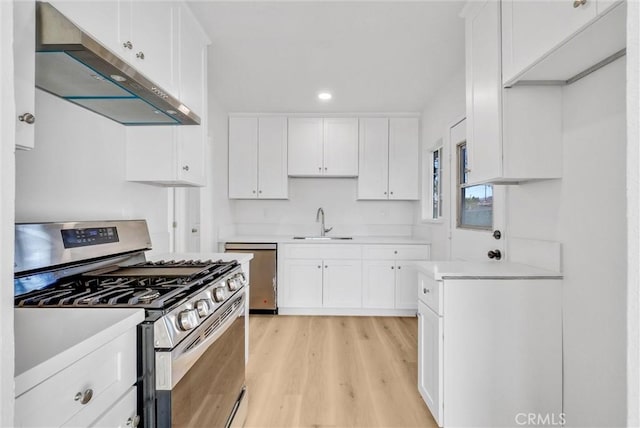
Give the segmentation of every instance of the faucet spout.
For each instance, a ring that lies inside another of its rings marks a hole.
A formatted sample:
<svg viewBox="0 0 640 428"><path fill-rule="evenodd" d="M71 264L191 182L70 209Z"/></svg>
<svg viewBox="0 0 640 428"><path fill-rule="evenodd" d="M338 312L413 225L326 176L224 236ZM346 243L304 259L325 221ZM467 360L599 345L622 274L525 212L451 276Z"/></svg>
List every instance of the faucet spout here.
<svg viewBox="0 0 640 428"><path fill-rule="evenodd" d="M316 218L316 222L321 222L320 236L324 237L326 233L331 231L334 228L330 228L326 229L325 226L325 215L324 211L322 207L321 207L317 209Z"/></svg>

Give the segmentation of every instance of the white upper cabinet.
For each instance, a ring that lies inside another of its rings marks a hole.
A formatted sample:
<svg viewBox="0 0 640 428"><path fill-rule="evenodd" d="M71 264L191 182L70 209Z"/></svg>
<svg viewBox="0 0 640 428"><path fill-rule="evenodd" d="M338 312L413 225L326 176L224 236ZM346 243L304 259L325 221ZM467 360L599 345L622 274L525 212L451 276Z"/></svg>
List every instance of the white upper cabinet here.
<svg viewBox="0 0 640 428"><path fill-rule="evenodd" d="M324 132L324 138L323 175L332 176L358 176L358 118L326 118L323 120Z"/></svg>
<svg viewBox="0 0 640 428"><path fill-rule="evenodd" d="M308 176L353 177L358 175L358 118L289 118L288 125L288 176Z"/></svg>
<svg viewBox="0 0 640 428"><path fill-rule="evenodd" d="M397 200L417 200L419 196L418 184L419 180L419 118L360 118L359 147L359 165L360 171L358 179L358 199Z"/></svg>
<svg viewBox="0 0 640 428"><path fill-rule="evenodd" d="M561 147L562 135L561 88L556 86L520 86L508 89L502 89L501 56L501 18L500 3L494 1L472 2L465 10L466 26L466 86L467 142L469 153L469 184L488 183L508 183L561 177Z"/></svg>
<svg viewBox="0 0 640 428"><path fill-rule="evenodd" d="M55 1L51 4L86 32L99 41L167 92L176 95L178 91L177 71L178 61L176 57L178 38L179 3L171 1L150 1L128 0L96 1Z"/></svg>
<svg viewBox="0 0 640 428"><path fill-rule="evenodd" d="M15 131L15 144L18 149L32 149L34 144L35 98L35 1L31 0L13 2L13 14L14 36L13 48L14 66L14 91L16 120Z"/></svg>
<svg viewBox="0 0 640 428"><path fill-rule="evenodd" d="M546 1L532 0L525 1L503 0L502 5L502 25L503 81L508 87L522 80L535 81L547 80L564 82L568 80L624 48L626 44L626 9L624 3L608 0L578 0Z"/></svg>
<svg viewBox="0 0 640 428"><path fill-rule="evenodd" d="M229 122L229 198L236 199L286 199L288 195L287 154L287 117L230 117Z"/></svg>
<svg viewBox="0 0 640 428"><path fill-rule="evenodd" d="M129 42L133 45L130 49L129 62L143 74L149 77L166 91L170 93L176 94L176 79L175 79L177 63L172 55L177 51L176 25L178 12L177 3L169 1L139 1L133 0L128 4L122 3L122 11L126 14L127 5L130 9L129 26L122 26L121 31L121 39L123 44ZM124 16L121 22L126 23L128 17Z"/></svg>
<svg viewBox="0 0 640 428"><path fill-rule="evenodd" d="M359 166L358 189L358 199L388 199L389 167L389 122L388 118L360 118L359 146Z"/></svg>
<svg viewBox="0 0 640 428"><path fill-rule="evenodd" d="M417 200L419 196L419 118L391 118L389 121L389 199L404 200Z"/></svg>
<svg viewBox="0 0 640 428"><path fill-rule="evenodd" d="M172 11L171 16L177 21L172 27L177 35L175 42L178 49L171 48L169 52L176 52L177 76L178 85L175 92L181 100L201 118L201 125L127 127L126 180L166 186L202 186L206 184L205 163L205 153L207 133L207 39L199 24L186 5L181 4ZM151 2L154 8L158 4L158 12L163 18L168 12L167 6L173 3Z"/></svg>

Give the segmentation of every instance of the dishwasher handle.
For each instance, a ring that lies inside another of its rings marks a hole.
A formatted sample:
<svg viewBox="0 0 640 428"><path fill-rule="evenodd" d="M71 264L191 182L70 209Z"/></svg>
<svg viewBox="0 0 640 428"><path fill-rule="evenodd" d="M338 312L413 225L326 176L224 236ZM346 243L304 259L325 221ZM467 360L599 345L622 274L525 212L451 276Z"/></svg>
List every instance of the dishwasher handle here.
<svg viewBox="0 0 640 428"><path fill-rule="evenodd" d="M241 250L245 251L250 250L277 250L277 243L246 243L234 242L230 242L225 244L225 251L233 252L233 250Z"/></svg>

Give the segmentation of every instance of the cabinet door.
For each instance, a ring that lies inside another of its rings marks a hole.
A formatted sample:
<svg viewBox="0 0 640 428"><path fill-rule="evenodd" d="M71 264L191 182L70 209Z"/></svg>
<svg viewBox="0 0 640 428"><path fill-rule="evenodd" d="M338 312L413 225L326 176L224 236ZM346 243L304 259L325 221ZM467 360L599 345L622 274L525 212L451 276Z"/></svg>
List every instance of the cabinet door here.
<svg viewBox="0 0 640 428"><path fill-rule="evenodd" d="M258 168L258 119L254 117L231 117L229 120L229 198L239 198L244 199L257 197L257 192L258 178L257 174Z"/></svg>
<svg viewBox="0 0 640 428"><path fill-rule="evenodd" d="M358 260L324 260L323 297L323 307L327 308L360 308L362 305L362 262Z"/></svg>
<svg viewBox="0 0 640 428"><path fill-rule="evenodd" d="M358 175L358 118L324 118L324 151L323 174L330 176L347 176L352 177Z"/></svg>
<svg viewBox="0 0 640 428"><path fill-rule="evenodd" d="M388 199L389 167L389 120L386 118L361 118L359 121L359 154L358 199L380 199L384 200Z"/></svg>
<svg viewBox="0 0 640 428"><path fill-rule="evenodd" d="M508 0L502 2L503 67L503 81L507 81L531 65L561 43L596 16L596 1L589 1L575 8L572 1L555 1L551 0L519 1Z"/></svg>
<svg viewBox="0 0 640 428"><path fill-rule="evenodd" d="M133 45L132 51L133 55L131 62L144 75L148 77L170 93L175 94L175 88L176 62L172 56L177 51L176 20L174 3L170 1L131 1L130 5L131 15L131 41Z"/></svg>
<svg viewBox="0 0 640 428"><path fill-rule="evenodd" d="M368 308L372 308L391 309L395 308L395 265L393 261L363 261L363 307Z"/></svg>
<svg viewBox="0 0 640 428"><path fill-rule="evenodd" d="M395 305L395 309L417 309L418 292L418 278L417 271L410 262L396 262L396 272Z"/></svg>
<svg viewBox="0 0 640 428"><path fill-rule="evenodd" d="M287 149L287 121L286 117L264 117L258 119L258 163L257 167L258 197L272 199L288 199Z"/></svg>
<svg viewBox="0 0 640 428"><path fill-rule="evenodd" d="M439 426L443 426L443 396L442 392L443 384L443 323L442 318L438 316L425 305L419 301L418 316L418 389L434 418Z"/></svg>
<svg viewBox="0 0 640 428"><path fill-rule="evenodd" d="M27 115L35 116L35 53L34 49L35 43L35 1L28 0L26 1L13 1L13 8L14 41L13 45L14 69L14 93L16 119L15 132L15 144L18 149L32 149L34 145L34 125Z"/></svg>
<svg viewBox="0 0 640 428"><path fill-rule="evenodd" d="M323 161L323 122L322 118L289 118L288 123L288 175L293 176L318 176L322 175Z"/></svg>
<svg viewBox="0 0 640 428"><path fill-rule="evenodd" d="M501 176L502 143L501 134L501 91L500 34L500 2L487 1L477 7L476 13L466 18L466 35L467 117L467 131L470 172L470 182L478 182Z"/></svg>
<svg viewBox="0 0 640 428"><path fill-rule="evenodd" d="M177 181L177 156L175 132L175 127L159 126L145 126L143 127L126 127L126 179L131 181L165 183L169 184Z"/></svg>
<svg viewBox="0 0 640 428"><path fill-rule="evenodd" d="M402 200L415 200L419 199L419 119L415 118L391 118L389 121L389 199Z"/></svg>
<svg viewBox="0 0 640 428"><path fill-rule="evenodd" d="M206 74L207 40L199 24L186 4L181 3L178 12L179 17L178 34L178 68L179 98L187 107L198 115L204 122L206 113L204 108L206 104ZM193 126L185 126L181 128L189 128Z"/></svg>
<svg viewBox="0 0 640 428"><path fill-rule="evenodd" d="M129 57L129 51L122 46L120 31L121 19L122 0L99 0L95 1L75 0L70 1L64 0L55 0L50 2L51 4L84 31L125 59Z"/></svg>
<svg viewBox="0 0 640 428"><path fill-rule="evenodd" d="M297 259L297 260L284 260L284 288L283 299L279 303L280 306L298 308L318 308L322 307L322 289L323 283L322 260L313 260Z"/></svg>
<svg viewBox="0 0 640 428"><path fill-rule="evenodd" d="M201 125L183 126L179 127L174 131L176 132L178 156L177 169L178 183L182 183L190 186L203 186L206 184L205 177L205 157L204 150L205 128Z"/></svg>

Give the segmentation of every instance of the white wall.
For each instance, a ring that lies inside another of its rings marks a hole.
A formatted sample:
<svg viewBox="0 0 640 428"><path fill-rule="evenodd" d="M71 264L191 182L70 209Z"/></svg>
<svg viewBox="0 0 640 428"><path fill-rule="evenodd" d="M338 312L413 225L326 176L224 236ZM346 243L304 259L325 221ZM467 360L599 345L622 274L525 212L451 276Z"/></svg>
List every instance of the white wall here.
<svg viewBox="0 0 640 428"><path fill-rule="evenodd" d="M621 59L563 89L563 179L508 186L507 211L508 235L512 237L562 242L564 334L564 400L567 426L622 426L626 422L626 283L627 279L626 224L626 182L625 60Z"/></svg>
<svg viewBox="0 0 640 428"><path fill-rule="evenodd" d="M331 234L335 236L346 235L410 235L414 218L413 207L418 203L407 201L357 201L357 180L352 178L289 178L289 200L231 200L231 210L237 233L260 234L282 234L286 235L301 234L318 235L321 227L316 221L316 212L320 206L324 210L326 227L333 227Z"/></svg>
<svg viewBox="0 0 640 428"><path fill-rule="evenodd" d="M18 152L16 156L16 221L25 222L124 219L147 219L154 251L169 252L169 191L165 188L125 181L125 127L119 124L36 89L36 135L35 150Z"/></svg>
<svg viewBox="0 0 640 428"><path fill-rule="evenodd" d="M429 170L427 165L429 152L440 138L445 145L443 154L442 171L443 215L444 221L439 223L421 222L421 208L419 203L416 208L415 217L418 221L414 228L414 235L426 239L431 239L431 259L436 260L448 260L450 255L449 238L449 218L451 210L450 199L450 173L448 160L450 155L447 141L450 127L458 120L465 117L465 78L464 69L450 78L450 80L429 103L422 114L422 144L423 150L422 154L423 164L422 186L423 198L425 197L425 172Z"/></svg>
<svg viewBox="0 0 640 428"><path fill-rule="evenodd" d="M563 287L565 386L565 410L567 417L567 426L623 426L626 422L626 281L627 277L626 226L626 161L625 60L621 59L565 88L563 92L564 100L563 177L562 182L559 237L563 245L564 282Z"/></svg>
<svg viewBox="0 0 640 428"><path fill-rule="evenodd" d="M6 54L12 52L13 34L13 2L2 1L0 5L0 48L5 55L0 56L0 240L0 284L4 284L0 289L0 426L5 427L13 426L14 403L14 342L13 287L9 284L13 284L14 220L14 172L15 162L14 154L16 113L14 99L13 55Z"/></svg>

